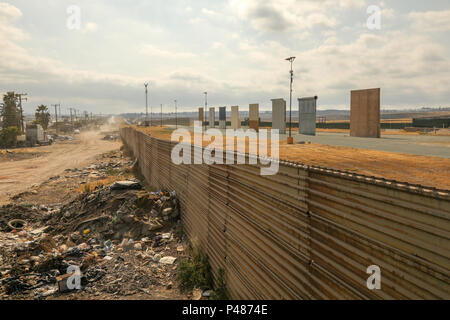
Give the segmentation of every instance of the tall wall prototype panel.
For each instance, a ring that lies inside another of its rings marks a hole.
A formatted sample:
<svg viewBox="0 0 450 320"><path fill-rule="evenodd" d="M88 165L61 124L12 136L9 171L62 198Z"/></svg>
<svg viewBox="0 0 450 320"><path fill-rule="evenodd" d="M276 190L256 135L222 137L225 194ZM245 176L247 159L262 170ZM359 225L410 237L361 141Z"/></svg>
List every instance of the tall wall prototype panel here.
<svg viewBox="0 0 450 320"><path fill-rule="evenodd" d="M210 108L209 111L209 124L210 128L214 128L215 126L215 108Z"/></svg>
<svg viewBox="0 0 450 320"><path fill-rule="evenodd" d="M204 118L204 108L199 108L198 117L198 121L202 121L201 122L203 126Z"/></svg>
<svg viewBox="0 0 450 320"><path fill-rule="evenodd" d="M298 99L299 105L299 132L300 134L316 136L316 120L317 100L317 96L314 97L302 98Z"/></svg>
<svg viewBox="0 0 450 320"><path fill-rule="evenodd" d="M226 129L226 107L219 107L219 129Z"/></svg>
<svg viewBox="0 0 450 320"><path fill-rule="evenodd" d="M357 137L363 137L380 138L380 88L375 89L357 90L351 91L351 103L350 136Z"/></svg>
<svg viewBox="0 0 450 320"><path fill-rule="evenodd" d="M286 132L286 101L283 99L272 99L272 129L278 129L280 134L285 134Z"/></svg>
<svg viewBox="0 0 450 320"><path fill-rule="evenodd" d="M242 126L241 125L239 117L239 107L237 106L232 106L231 109L231 128L234 129L238 129Z"/></svg>
<svg viewBox="0 0 450 320"><path fill-rule="evenodd" d="M259 104L250 104L249 107L249 127L254 130L257 131L259 130Z"/></svg>

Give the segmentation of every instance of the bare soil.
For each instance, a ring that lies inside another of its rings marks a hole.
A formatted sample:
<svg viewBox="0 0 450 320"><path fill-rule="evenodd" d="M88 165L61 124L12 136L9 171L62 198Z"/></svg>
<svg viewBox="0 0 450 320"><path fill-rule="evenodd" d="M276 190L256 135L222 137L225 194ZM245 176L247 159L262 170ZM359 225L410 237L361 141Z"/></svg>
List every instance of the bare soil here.
<svg viewBox="0 0 450 320"><path fill-rule="evenodd" d="M66 169L80 167L84 166L91 161L98 155L113 150L117 150L120 146L120 142L116 141L108 141L102 140L103 136L95 132L84 132L77 136L77 140L70 141L56 142L52 145L35 148L28 148L24 150L18 149L12 150L15 154L20 155L10 161L5 161L0 164L0 205L7 203L10 196L22 192L26 191L34 185L39 184L53 176L60 174ZM37 158L35 154L39 155Z"/></svg>

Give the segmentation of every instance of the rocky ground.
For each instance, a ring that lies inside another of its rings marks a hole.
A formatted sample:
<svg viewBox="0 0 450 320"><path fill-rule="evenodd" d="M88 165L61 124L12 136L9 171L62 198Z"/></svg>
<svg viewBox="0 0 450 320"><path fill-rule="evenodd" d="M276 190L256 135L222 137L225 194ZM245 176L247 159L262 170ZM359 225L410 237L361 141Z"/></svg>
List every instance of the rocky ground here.
<svg viewBox="0 0 450 320"><path fill-rule="evenodd" d="M186 242L182 232L179 207L176 193L146 189L133 175L133 161L120 150L101 155L93 164L83 168L67 170L63 174L52 177L40 185L34 185L30 190L14 196L11 203L0 208L0 299L190 299L199 292L181 292L176 279L178 264L186 255ZM78 278L81 289L69 290L68 284L77 285ZM79 271L80 277L71 277Z"/></svg>

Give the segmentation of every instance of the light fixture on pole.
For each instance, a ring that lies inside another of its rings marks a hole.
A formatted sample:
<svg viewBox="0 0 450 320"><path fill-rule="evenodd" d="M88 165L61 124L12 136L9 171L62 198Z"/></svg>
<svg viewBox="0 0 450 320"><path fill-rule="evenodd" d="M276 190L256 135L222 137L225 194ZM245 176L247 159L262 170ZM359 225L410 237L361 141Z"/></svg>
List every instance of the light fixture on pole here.
<svg viewBox="0 0 450 320"><path fill-rule="evenodd" d="M292 144L293 143L293 139L291 134L292 124L292 95L293 75L294 75L293 68L293 63L295 59L295 57L288 57L290 58L286 58L285 60L290 62L291 67L290 72L290 100L289 119L289 133L288 144Z"/></svg>

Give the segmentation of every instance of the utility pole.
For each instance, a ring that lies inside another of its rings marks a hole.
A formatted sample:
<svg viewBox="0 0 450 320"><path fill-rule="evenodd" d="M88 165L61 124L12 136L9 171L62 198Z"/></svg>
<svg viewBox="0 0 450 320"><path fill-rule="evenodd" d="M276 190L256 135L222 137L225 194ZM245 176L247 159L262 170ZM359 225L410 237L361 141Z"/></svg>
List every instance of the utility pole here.
<svg viewBox="0 0 450 320"><path fill-rule="evenodd" d="M204 91L205 98L205 102L204 117L204 125L205 129L204 127L205 133L207 129L206 126L206 118L207 102L207 94L209 93L205 92Z"/></svg>
<svg viewBox="0 0 450 320"><path fill-rule="evenodd" d="M60 104L54 104L50 106L54 106L55 110L55 119L56 123L55 124L56 134L58 134L58 111L57 107L59 106L60 108Z"/></svg>
<svg viewBox="0 0 450 320"><path fill-rule="evenodd" d="M145 126L148 126L148 91L147 86L148 88L148 83L144 83L145 88L146 102L146 111Z"/></svg>
<svg viewBox="0 0 450 320"><path fill-rule="evenodd" d="M176 130L177 128L177 100L173 101L175 102L175 114L176 126Z"/></svg>
<svg viewBox="0 0 450 320"><path fill-rule="evenodd" d="M291 69L290 70L290 100L289 119L289 136L288 143L293 144L291 132L292 124L292 94L293 76L294 75L293 68L293 62L295 59L295 57L288 57L290 58L286 58L285 60L290 62Z"/></svg>
<svg viewBox="0 0 450 320"><path fill-rule="evenodd" d="M161 109L160 116L161 126L163 126L162 113L162 109L163 105L161 103Z"/></svg>
<svg viewBox="0 0 450 320"><path fill-rule="evenodd" d="M73 119L72 112L72 108L69 108L70 115L70 119L72 127L73 130Z"/></svg>
<svg viewBox="0 0 450 320"><path fill-rule="evenodd" d="M23 100L27 101L27 98L22 98L22 96L27 96L27 93L23 93L19 94L15 94L19 97L19 105L20 113L21 129L23 134L24 132L24 122L23 111L22 102Z"/></svg>

